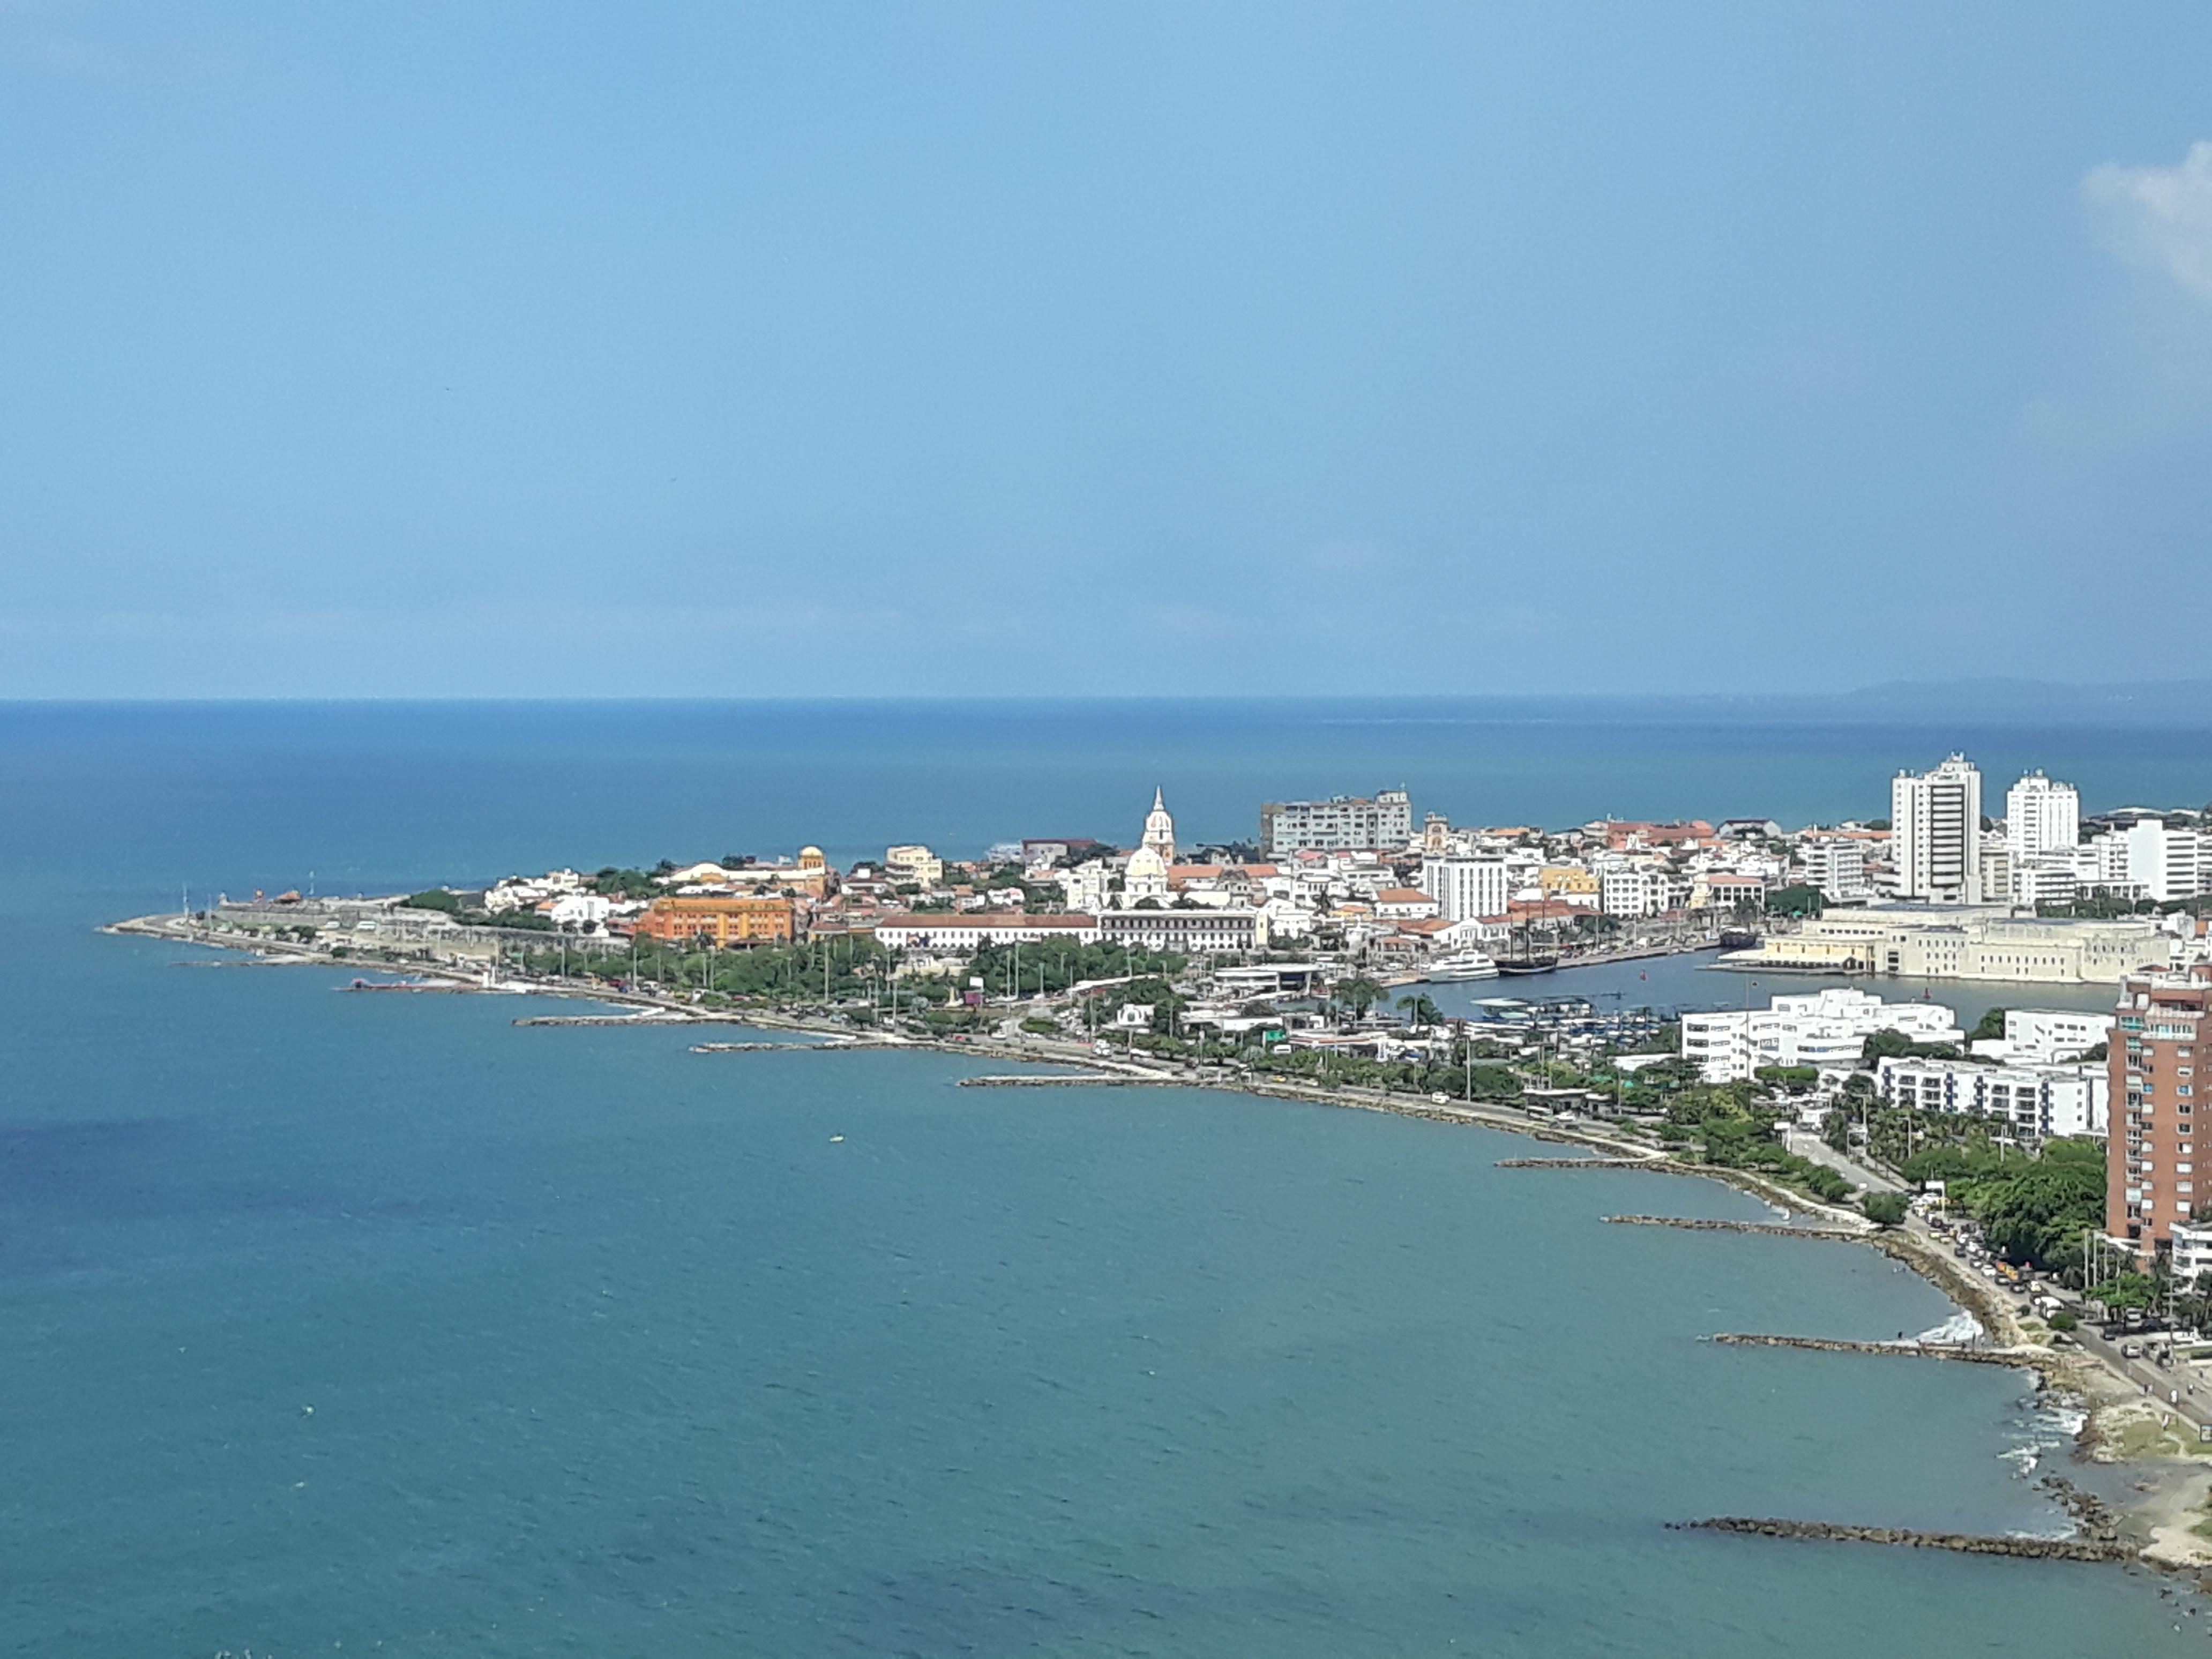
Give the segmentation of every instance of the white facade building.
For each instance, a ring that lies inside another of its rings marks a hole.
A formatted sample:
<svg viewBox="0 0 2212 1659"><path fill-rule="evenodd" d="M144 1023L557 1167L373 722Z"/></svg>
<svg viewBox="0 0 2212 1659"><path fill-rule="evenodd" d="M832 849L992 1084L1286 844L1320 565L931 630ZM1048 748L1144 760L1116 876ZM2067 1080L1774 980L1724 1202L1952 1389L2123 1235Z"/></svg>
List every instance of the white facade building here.
<svg viewBox="0 0 2212 1659"><path fill-rule="evenodd" d="M2079 794L2073 785L2051 781L2039 770L2022 775L2006 795L2006 844L2014 863L2052 853L2070 853L2079 840Z"/></svg>
<svg viewBox="0 0 2212 1659"><path fill-rule="evenodd" d="M1974 1042L1972 1053L2010 1063L2052 1064L2076 1061L2085 1054L2108 1040L2116 1018L2113 1013L2064 1010L2009 1009L2005 1015L2003 1038Z"/></svg>
<svg viewBox="0 0 2212 1659"><path fill-rule="evenodd" d="M1962 1060L1887 1058L1879 1063L1877 1089L1882 1099L1893 1106L1952 1114L1978 1114L2005 1121L2018 1141L2035 1141L2056 1136L2105 1135L2109 1116L2109 1079L2103 1066L2009 1064L1993 1066Z"/></svg>
<svg viewBox="0 0 2212 1659"><path fill-rule="evenodd" d="M1421 890L1437 902L1440 915L1449 922L1506 915L1511 890L1510 872L1502 860L1447 857L1424 860L1420 872Z"/></svg>
<svg viewBox="0 0 2212 1659"><path fill-rule="evenodd" d="M2013 903L2028 908L2043 903L2069 903L2078 897L2081 887L2075 857L2053 854L2030 859L2014 858L2010 872L2010 896Z"/></svg>
<svg viewBox="0 0 2212 1659"><path fill-rule="evenodd" d="M1898 897L1943 903L1974 903L1981 902L1980 865L1981 778L1978 770L1963 755L1954 754L1935 769L1923 775L1899 774L1892 786L1892 846Z"/></svg>
<svg viewBox="0 0 2212 1659"><path fill-rule="evenodd" d="M1773 996L1767 1009L1686 1014L1681 1020L1683 1057L1699 1064L1705 1082L1721 1083L1751 1079L1761 1066L1810 1066L1828 1070L1850 1070L1857 1065L1866 1038L1880 1030L1894 1030L1917 1042L1964 1044L1966 1038L1949 1007L1929 1003L1885 1003L1875 994L1844 988L1814 993Z"/></svg>
<svg viewBox="0 0 2212 1659"><path fill-rule="evenodd" d="M2185 1287L2194 1285L2202 1275L2212 1270L2212 1224L2198 1225L2177 1221L2171 1224L2172 1256L2171 1267L2175 1283Z"/></svg>
<svg viewBox="0 0 2212 1659"><path fill-rule="evenodd" d="M917 915L887 917L878 922L873 930L875 939L885 950L917 951L959 955L970 954L983 945L1036 945L1057 940L1083 945L1099 941L1101 931L1097 919L1090 915L1003 914Z"/></svg>
<svg viewBox="0 0 2212 1659"><path fill-rule="evenodd" d="M614 909L613 900L598 894L573 892L562 895L552 901L547 912L550 920L556 928L580 931L596 929L606 922Z"/></svg>
<svg viewBox="0 0 2212 1659"><path fill-rule="evenodd" d="M1839 903L1863 902L1874 895L1867 877L1864 844L1856 840L1838 839L1806 842L1799 850L1807 884L1819 889L1826 901Z"/></svg>
<svg viewBox="0 0 2212 1659"><path fill-rule="evenodd" d="M1260 843L1263 858L1276 859L1301 850L1379 849L1395 851L1406 848L1413 839L1413 813L1407 790L1382 790L1375 798L1332 797L1328 800L1264 804L1261 810Z"/></svg>
<svg viewBox="0 0 2212 1659"><path fill-rule="evenodd" d="M1234 951L1247 952L1265 948L1271 934L1265 913L1249 909L1170 909L1136 908L1108 910L1097 918L1099 939L1109 944L1135 945L1155 950L1194 954Z"/></svg>
<svg viewBox="0 0 2212 1659"><path fill-rule="evenodd" d="M1103 860L1092 860L1058 872L1058 879L1070 910L1091 915L1105 908L1109 903L1114 871L1110 863Z"/></svg>
<svg viewBox="0 0 2212 1659"><path fill-rule="evenodd" d="M1690 882L1663 866L1607 866L1600 873L1601 909L1608 915L1632 918L1657 915L1682 908L1688 902Z"/></svg>
<svg viewBox="0 0 2212 1659"><path fill-rule="evenodd" d="M2100 855L2100 870L2114 870L2118 879L2141 890L2142 896L2161 902L2193 897L2203 890L2203 837L2194 830L2169 828L2154 819L2100 836L2094 845Z"/></svg>

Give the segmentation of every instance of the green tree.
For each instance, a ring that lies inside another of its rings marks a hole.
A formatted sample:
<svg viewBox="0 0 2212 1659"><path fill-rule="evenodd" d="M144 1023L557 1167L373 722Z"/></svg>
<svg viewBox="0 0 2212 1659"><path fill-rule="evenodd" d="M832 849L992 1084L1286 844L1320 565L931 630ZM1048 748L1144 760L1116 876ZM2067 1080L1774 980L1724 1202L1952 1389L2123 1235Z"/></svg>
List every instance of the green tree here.
<svg viewBox="0 0 2212 1659"><path fill-rule="evenodd" d="M1993 1007L1985 1012L1969 1035L1969 1041L1976 1041L2002 1039L2005 1034L2005 1021L2007 1011L2000 1007Z"/></svg>
<svg viewBox="0 0 2212 1659"><path fill-rule="evenodd" d="M1881 1227L1894 1227L1902 1223L1909 1209L1909 1200L1903 1194L1869 1192L1863 1199L1861 1207L1869 1219Z"/></svg>

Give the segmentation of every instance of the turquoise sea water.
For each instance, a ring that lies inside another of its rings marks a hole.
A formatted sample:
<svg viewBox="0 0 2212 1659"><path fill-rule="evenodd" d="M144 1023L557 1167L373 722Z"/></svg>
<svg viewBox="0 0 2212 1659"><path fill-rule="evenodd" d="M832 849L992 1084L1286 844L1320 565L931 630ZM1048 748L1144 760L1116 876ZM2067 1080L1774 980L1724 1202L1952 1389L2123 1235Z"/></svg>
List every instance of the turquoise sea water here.
<svg viewBox="0 0 2212 1659"><path fill-rule="evenodd" d="M2058 1525L2007 1455L2048 1431L2008 1372L1715 1348L1698 1338L1729 1328L1883 1337L1941 1320L1942 1298L1872 1254L1826 1245L1606 1227L1610 1211L1758 1215L1741 1194L1659 1176L1498 1171L1526 1142L1405 1120L1194 1091L962 1091L957 1060L880 1054L691 1055L683 1032L516 1029L521 999L343 996L320 969L182 967L173 948L93 933L95 921L167 903L177 886L400 885L544 863L776 849L817 839L842 858L909 836L957 852L1024 830L1114 833L1130 790L1159 776L1206 835L1273 787L1370 787L1427 740L1389 726L1344 750L1314 721L1205 708L1124 711L799 710L0 710L0 866L14 924L0 982L0 1382L9 1465L0 1492L0 1651L34 1654L1547 1654L2196 1651L2202 1640L2146 1578L2111 1570L1685 1534L1667 1521L1741 1511L1996 1530ZM1486 814L1457 802L1497 784L1484 738L1409 782L1463 816L1582 817L1591 760L1556 732L1551 806ZM1696 770L1714 739L1659 726L1585 738L1638 753L1638 778ZM1785 734L1746 765L1815 799L1834 758ZM1623 815L1734 807L1625 798ZM1095 739L1105 784L1061 752Z"/></svg>

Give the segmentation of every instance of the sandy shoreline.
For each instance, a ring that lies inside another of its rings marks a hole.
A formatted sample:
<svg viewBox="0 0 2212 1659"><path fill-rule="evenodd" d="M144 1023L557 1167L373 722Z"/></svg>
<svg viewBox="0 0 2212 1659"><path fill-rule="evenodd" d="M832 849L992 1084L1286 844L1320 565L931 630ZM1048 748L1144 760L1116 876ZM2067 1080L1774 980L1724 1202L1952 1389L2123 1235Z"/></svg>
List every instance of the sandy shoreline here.
<svg viewBox="0 0 2212 1659"><path fill-rule="evenodd" d="M1204 1071L1100 1056L1078 1043L981 1036L957 1040L856 1031L833 1020L766 1009L700 1010L680 1002L603 988L512 981L488 988L465 971L428 964L371 963L337 957L313 945L215 935L166 915L110 923L100 931L245 952L256 960L401 976L460 994L547 995L629 1009L638 1027L733 1025L841 1038L840 1048L920 1050L1024 1065L1070 1066L1101 1078L1237 1092L1487 1127L1630 1162L1654 1172L1717 1181L1821 1224L1807 1236L1877 1249L1920 1275L1978 1322L1990 1339L1990 1358L2034 1374L2039 1391L2082 1411L2075 1460L2118 1478L2082 1481L2097 1488L2082 1509L2076 1483L2060 1477L2054 1487L2083 1532L2112 1531L2158 1570L2191 1573L2212 1589L2212 1540L2194 1529L2212 1527L2212 1446L2199 1450L2187 1424L2082 1347L2053 1348L1999 1290L1970 1272L1929 1238L1906 1229L1875 1229L1856 1211L1822 1204L1748 1171L1685 1163L1592 1123L1540 1121L1507 1109ZM618 1029L631 1019L612 1019L601 1029Z"/></svg>

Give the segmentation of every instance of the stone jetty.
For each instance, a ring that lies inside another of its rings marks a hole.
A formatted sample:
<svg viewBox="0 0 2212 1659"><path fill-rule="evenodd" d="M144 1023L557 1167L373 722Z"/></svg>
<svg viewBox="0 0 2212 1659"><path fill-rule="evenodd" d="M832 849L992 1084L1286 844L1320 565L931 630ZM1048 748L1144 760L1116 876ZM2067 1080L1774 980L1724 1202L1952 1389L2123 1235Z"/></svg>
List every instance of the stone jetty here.
<svg viewBox="0 0 2212 1659"><path fill-rule="evenodd" d="M1672 1167L1667 1160L1644 1158L1567 1157L1503 1158L1493 1166L1501 1169L1562 1169L1582 1170L1628 1169L1656 1169L1665 1171Z"/></svg>
<svg viewBox="0 0 2212 1659"><path fill-rule="evenodd" d="M1764 1334L1723 1333L1710 1339L1718 1344L1948 1359L1972 1363L2033 1368L2046 1356L1996 1347L1911 1341L1874 1342Z"/></svg>
<svg viewBox="0 0 2212 1659"><path fill-rule="evenodd" d="M735 1042L711 1042L691 1045L690 1052L696 1054L815 1051L845 1051L865 1047L889 1047L892 1044L869 1043L851 1040L831 1039L819 1042L765 1040Z"/></svg>
<svg viewBox="0 0 2212 1659"><path fill-rule="evenodd" d="M973 1076L959 1079L958 1087L1190 1086L1184 1079L1093 1073L1064 1075L995 1074Z"/></svg>
<svg viewBox="0 0 2212 1659"><path fill-rule="evenodd" d="M1606 1216L1601 1218L1609 1224L1668 1227L1695 1231L1725 1231L1780 1237L1818 1238L1860 1242L1867 1237L1867 1231L1832 1226L1751 1222L1740 1220L1628 1214Z"/></svg>
<svg viewBox="0 0 2212 1659"><path fill-rule="evenodd" d="M605 1015L543 1015L519 1018L512 1023L517 1026L544 1027L623 1027L661 1026L697 1023L696 1017L678 1012L665 1012L655 1010L633 1014Z"/></svg>
<svg viewBox="0 0 2212 1659"><path fill-rule="evenodd" d="M1668 1522L1670 1529L1714 1531L1778 1538L1846 1541L2038 1559L2056 1559L2099 1563L2130 1563L2139 1559L2138 1549L2119 1541L2098 1539L2048 1539L1935 1532L1829 1522L1734 1516L1722 1516L1686 1522Z"/></svg>

